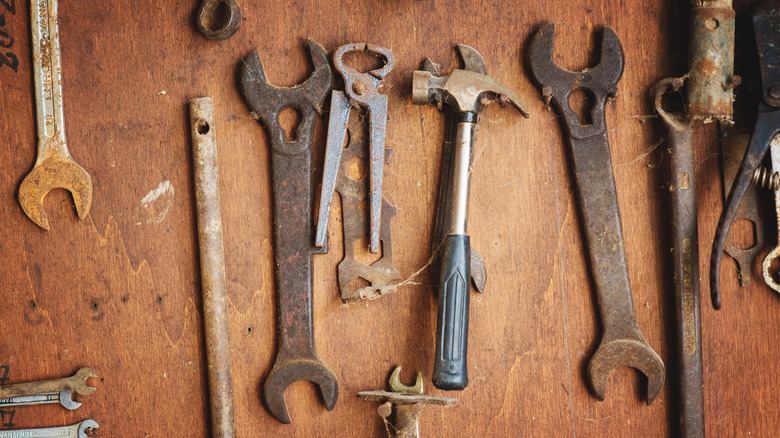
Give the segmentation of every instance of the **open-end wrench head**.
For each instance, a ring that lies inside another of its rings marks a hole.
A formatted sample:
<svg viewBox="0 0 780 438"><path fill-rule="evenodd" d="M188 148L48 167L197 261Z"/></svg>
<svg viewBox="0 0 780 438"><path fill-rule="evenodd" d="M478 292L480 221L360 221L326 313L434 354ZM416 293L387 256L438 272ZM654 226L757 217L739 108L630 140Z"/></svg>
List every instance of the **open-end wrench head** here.
<svg viewBox="0 0 780 438"><path fill-rule="evenodd" d="M313 382L319 387L326 408L329 412L334 408L338 398L338 384L336 376L330 368L319 358L293 359L278 361L265 381L263 391L266 404L272 415L283 424L291 424L291 419L284 398L284 393L287 387L294 382L301 380Z"/></svg>
<svg viewBox="0 0 780 438"><path fill-rule="evenodd" d="M79 219L84 219L90 210L92 198L92 185L90 175L79 165L75 161L56 158L51 158L34 167L32 171L25 177L19 188L18 196L21 207L27 216L36 224L46 230L50 229L44 206L44 198L52 189L61 188L68 190L72 196Z"/></svg>
<svg viewBox="0 0 780 438"><path fill-rule="evenodd" d="M75 373L72 379L72 391L81 396L86 396L90 395L95 392L97 388L86 385L89 378L97 378L98 376L95 371L88 367L82 367Z"/></svg>
<svg viewBox="0 0 780 438"><path fill-rule="evenodd" d="M60 391L59 396L59 401L60 405L69 410L74 410L80 407L82 403L74 401L72 398L74 394L70 391Z"/></svg>
<svg viewBox="0 0 780 438"><path fill-rule="evenodd" d="M684 80L681 78L665 78L660 81L654 86L652 94L654 108L667 126L679 132L683 132L689 130L692 122L684 110L680 109L672 112L664 110L662 102L663 96L668 92L679 92L683 86Z"/></svg>
<svg viewBox="0 0 780 438"><path fill-rule="evenodd" d="M665 369L662 359L647 343L639 340L626 338L603 341L589 362L587 374L589 382L597 398L602 401L605 397L609 375L617 368L627 366L641 371L648 379L647 405L651 404L660 393L665 379Z"/></svg>
<svg viewBox="0 0 780 438"><path fill-rule="evenodd" d="M416 378L415 384L411 387L400 382L400 375L402 368L401 366L397 366L394 370L389 380L389 384L391 391L400 393L419 394L424 394L424 381L422 372L418 371Z"/></svg>
<svg viewBox="0 0 780 438"><path fill-rule="evenodd" d="M98 429L99 427L98 423L93 420L90 419L82 421L80 424L79 422L78 433L78 438L90 438L86 435L87 431L94 429Z"/></svg>
<svg viewBox="0 0 780 438"><path fill-rule="evenodd" d="M529 60L532 74L542 90L545 101L554 105L565 119L565 126L571 136L577 138L584 138L604 132L605 128L604 108L608 99L612 99L617 93L617 85L624 71L624 53L619 39L613 29L606 26L603 30L600 61L596 67L580 72L572 72L562 68L555 63L553 54L555 29L555 23L547 23L541 27L532 40L529 50ZM590 90L595 100L591 113L592 125L580 126L578 115L569 107L569 97L573 91L579 89Z"/></svg>
<svg viewBox="0 0 780 438"><path fill-rule="evenodd" d="M244 97L251 111L250 115L265 126L274 149L283 154L294 155L304 152L309 146L317 115L321 115L324 102L331 88L333 76L324 46L308 38L307 43L309 48L314 68L311 76L304 82L292 87L278 87L268 82L259 53L254 51L244 59L241 70L241 86ZM284 131L278 122L278 115L287 108L297 109L302 118L298 130L295 141L286 142ZM316 111L303 111L310 106Z"/></svg>
<svg viewBox="0 0 780 438"><path fill-rule="evenodd" d="M241 9L236 0L203 0L199 8L197 16L197 26L202 35L211 40L219 41L228 39L238 31L242 20ZM213 28L218 9L223 3L227 10L227 18L226 23L219 28Z"/></svg>

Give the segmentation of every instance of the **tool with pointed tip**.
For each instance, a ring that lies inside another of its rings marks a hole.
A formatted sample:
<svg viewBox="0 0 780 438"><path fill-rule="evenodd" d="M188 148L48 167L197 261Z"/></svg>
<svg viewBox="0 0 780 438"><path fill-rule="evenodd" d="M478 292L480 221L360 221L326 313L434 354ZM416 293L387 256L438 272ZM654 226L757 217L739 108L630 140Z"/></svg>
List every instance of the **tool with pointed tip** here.
<svg viewBox="0 0 780 438"><path fill-rule="evenodd" d="M44 206L44 198L51 189L64 188L72 194L78 217L82 220L89 212L92 199L92 187L90 175L73 160L68 150L65 137L61 75L57 0L31 1L31 20L33 55L32 59L35 87L38 142L37 160L34 167L21 183L18 193L19 201L24 212L37 225L47 230L50 228Z"/></svg>
<svg viewBox="0 0 780 438"><path fill-rule="evenodd" d="M242 19L240 6L238 5L237 0L202 0L197 13L197 27L201 34L208 39L218 41L225 40L233 36L239 29ZM218 28L213 27L221 7L226 8L226 19L222 25Z"/></svg>
<svg viewBox="0 0 780 438"><path fill-rule="evenodd" d="M15 397L39 395L49 393L58 393L62 391L66 391L83 396L91 395L97 389L86 384L88 378L96 378L97 374L91 369L87 367L82 367L72 376L63 378L41 381L27 382L0 386L0 399L6 399Z"/></svg>
<svg viewBox="0 0 780 438"><path fill-rule="evenodd" d="M346 139L348 119L352 108L362 108L367 112L369 136L369 191L370 239L369 249L373 254L379 251L382 196L382 188L385 147L385 131L387 116L387 96L378 92L382 81L394 67L394 58L390 50L376 45L363 43L356 43L340 46L333 55L334 68L343 76L346 90L332 92L322 185L315 243L317 247L324 247L327 236L328 219L335 189L343 145ZM385 62L383 67L362 74L344 63L344 55L354 52L361 52L377 56Z"/></svg>
<svg viewBox="0 0 780 438"><path fill-rule="evenodd" d="M17 438L15 437L24 438L88 438L86 433L91 430L100 428L98 423L93 420L89 419L69 426L28 429L20 429L0 431L0 438Z"/></svg>
<svg viewBox="0 0 780 438"><path fill-rule="evenodd" d="M721 308L720 277L720 267L724 248L730 227L735 218L741 201L759 168L759 167L771 144L772 150L773 171L780 171L780 145L774 146L780 139L774 140L780 131L780 67L780 50L775 43L780 37L780 0L771 0L763 3L756 8L753 18L753 26L758 50L762 85L762 95L755 124L755 128L741 165L730 191L720 217L713 244L710 267L710 289L712 304L716 310ZM768 284L780 292L780 284L775 288L776 282L768 272L774 258L780 257L780 245L764 258L764 277ZM780 212L780 196L775 193L776 210ZM780 225L780 213L777 219Z"/></svg>
<svg viewBox="0 0 780 438"><path fill-rule="evenodd" d="M47 404L59 404L69 410L74 410L80 407L83 404L73 400L73 393L70 391L62 391L58 392L52 392L33 395L12 397L8 398L0 399L0 409L8 407L25 406Z"/></svg>
<svg viewBox="0 0 780 438"><path fill-rule="evenodd" d="M630 366L643 372L648 378L648 405L658 396L664 381L664 365L660 357L647 343L639 329L634 311L623 240L606 126L605 108L607 100L615 97L618 84L624 69L624 56L620 41L612 28L604 27L600 62L596 67L580 72L573 72L562 69L555 63L553 55L554 22L542 26L532 40L529 53L531 71L543 94L545 101L552 104L559 116L570 144L577 191L579 196L588 252L603 328L602 339L588 366L588 379L598 399L604 400L608 376L615 369L622 366ZM573 91L587 89L594 98L589 125L581 125L578 116L569 105L569 98Z"/></svg>
<svg viewBox="0 0 780 438"><path fill-rule="evenodd" d="M670 164L671 176L670 186L672 225L673 230L672 253L674 261L674 299L677 321L677 361L679 372L679 392L680 404L679 415L681 435L684 438L705 437L704 418L702 351L699 282L698 234L693 133L693 120L683 109L668 112L663 106L663 96L669 93L682 91L683 78L665 78L655 85L652 94L654 107L667 129L671 154Z"/></svg>
<svg viewBox="0 0 780 438"><path fill-rule="evenodd" d="M452 157L451 176L439 183L452 185L446 189L449 196L448 205L442 207L450 210L439 214L439 218L446 218L446 229L442 228L439 275L438 319L435 360L432 380L436 388L450 390L463 390L468 383L467 364L467 351L470 267L472 255L469 236L466 232L467 222L470 168L479 114L486 105L496 101L508 103L526 117L528 113L514 94L504 86L479 71L484 69L484 62L476 50L470 49L468 65L478 71L456 69L445 76L436 76L429 71L418 70L413 73L412 100L414 104L422 105L434 103L440 106L445 103L455 115L456 126Z"/></svg>
<svg viewBox="0 0 780 438"><path fill-rule="evenodd" d="M419 419L424 404L435 404L447 407L457 403L457 399L448 397L424 395L423 378L422 372L418 371L415 384L411 386L405 385L400 382L401 367L397 366L394 370L389 380L391 392L383 391L364 391L357 394L359 398L369 401L378 401L384 403L378 407L378 414L384 419L390 416L394 407L396 414L394 424L395 438L419 438Z"/></svg>
<svg viewBox="0 0 780 438"><path fill-rule="evenodd" d="M328 410L333 409L338 397L337 377L316 352L314 336L312 255L326 253L328 248L315 248L313 230L312 163L316 120L322 113L322 107L331 87L332 74L325 49L314 40L307 40L315 71L305 82L290 88L277 87L268 82L258 52L253 52L244 60L241 70L242 92L252 114L266 128L271 144L271 172L273 196L274 250L278 324L277 331L279 344L275 363L264 384L264 396L267 407L277 420L288 425L291 420L283 397L285 389L292 383L299 380L308 380L318 385ZM301 120L293 140L285 140L285 133L278 120L280 113L288 107L299 112Z"/></svg>

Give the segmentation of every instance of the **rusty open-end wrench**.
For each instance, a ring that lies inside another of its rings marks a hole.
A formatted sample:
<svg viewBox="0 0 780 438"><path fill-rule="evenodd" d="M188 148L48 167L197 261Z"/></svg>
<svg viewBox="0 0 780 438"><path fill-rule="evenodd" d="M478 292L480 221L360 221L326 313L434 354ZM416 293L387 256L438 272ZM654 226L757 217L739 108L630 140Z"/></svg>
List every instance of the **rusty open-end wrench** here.
<svg viewBox="0 0 780 438"><path fill-rule="evenodd" d="M667 129L671 154L671 180L670 184L672 225L673 230L672 253L674 261L674 298L677 320L677 362L679 370L679 414L681 437L686 438L705 437L704 423L703 382L699 280L698 235L694 153L693 142L693 121L684 110L668 111L663 108L663 96L668 93L681 91L684 81L680 78L666 78L657 83L652 92L653 105Z"/></svg>
<svg viewBox="0 0 780 438"><path fill-rule="evenodd" d="M664 365L660 357L647 343L639 329L634 311L624 247L606 124L605 109L607 100L614 98L617 92L617 84L624 70L624 57L621 44L613 29L604 27L600 63L594 68L581 72L570 72L559 67L553 59L554 23L548 23L537 32L530 46L530 67L547 103L551 103L559 115L570 144L577 191L579 196L590 264L596 290L603 329L602 339L588 366L588 379L598 399L604 400L608 375L618 367L629 366L642 371L648 378L648 405L658 396L664 381ZM581 125L578 116L569 105L569 97L575 90L587 90L595 100L590 112L592 124Z"/></svg>
<svg viewBox="0 0 780 438"><path fill-rule="evenodd" d="M332 74L325 49L318 42L307 40L314 67L313 75L302 84L289 88L278 87L268 83L259 54L255 51L244 59L241 72L242 91L252 114L267 130L272 144L271 169L273 192L273 214L275 249L275 274L277 293L279 346L275 363L264 385L264 396L268 408L280 422L288 424L291 420L282 395L291 383L300 380L311 381L319 385L327 410L334 408L338 395L337 377L317 354L314 341L312 255L325 253L328 249L314 247L312 183L312 161L315 124L331 86ZM286 140L284 131L278 121L279 114L288 107L298 111L301 120L293 140Z"/></svg>
<svg viewBox="0 0 780 438"><path fill-rule="evenodd" d="M34 167L21 183L18 192L18 199L25 214L40 227L49 230L49 225L44 207L44 199L47 193L56 188L64 188L72 194L78 216L81 220L88 214L92 199L92 187L90 175L73 160L66 145L62 93L57 0L40 0L31 2L31 23L33 55L32 59L35 87L38 145L37 159Z"/></svg>
<svg viewBox="0 0 780 438"><path fill-rule="evenodd" d="M97 377L97 374L90 368L86 367L82 367L73 375L68 377L41 381L27 382L0 386L0 399L5 399L14 397L35 395L47 393L58 393L62 391L66 391L77 394L80 396L88 396L95 392L96 388L87 385L87 379Z"/></svg>
<svg viewBox="0 0 780 438"><path fill-rule="evenodd" d="M91 419L87 419L75 424L68 426L29 429L20 429L0 431L0 438L78 438L88 438L86 432L99 428L98 423Z"/></svg>

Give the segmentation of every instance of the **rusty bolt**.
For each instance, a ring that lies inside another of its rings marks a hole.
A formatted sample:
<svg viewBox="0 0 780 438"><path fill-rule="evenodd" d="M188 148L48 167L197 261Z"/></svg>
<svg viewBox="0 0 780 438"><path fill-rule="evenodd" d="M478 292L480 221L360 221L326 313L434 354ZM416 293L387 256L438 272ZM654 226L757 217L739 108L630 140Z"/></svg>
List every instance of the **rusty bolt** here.
<svg viewBox="0 0 780 438"><path fill-rule="evenodd" d="M544 86L542 90L543 98L546 104L549 105L553 94L553 91L551 87L547 86Z"/></svg>
<svg viewBox="0 0 780 438"><path fill-rule="evenodd" d="M780 86L778 85L774 85L769 88L768 93L769 97L773 99L780 99Z"/></svg>
<svg viewBox="0 0 780 438"><path fill-rule="evenodd" d="M380 405L377 410L380 417L385 418L389 417L391 415L392 411L392 403L388 401Z"/></svg>
<svg viewBox="0 0 780 438"><path fill-rule="evenodd" d="M742 81L742 80L741 76L737 75L734 75L731 79L731 85L735 87L741 85Z"/></svg>
<svg viewBox="0 0 780 438"><path fill-rule="evenodd" d="M683 80L680 78L674 78L672 81L672 86L675 91L679 90L683 85Z"/></svg>
<svg viewBox="0 0 780 438"><path fill-rule="evenodd" d="M366 93L368 89L367 88L366 84L362 82L356 82L353 86L353 91L358 95L362 95Z"/></svg>

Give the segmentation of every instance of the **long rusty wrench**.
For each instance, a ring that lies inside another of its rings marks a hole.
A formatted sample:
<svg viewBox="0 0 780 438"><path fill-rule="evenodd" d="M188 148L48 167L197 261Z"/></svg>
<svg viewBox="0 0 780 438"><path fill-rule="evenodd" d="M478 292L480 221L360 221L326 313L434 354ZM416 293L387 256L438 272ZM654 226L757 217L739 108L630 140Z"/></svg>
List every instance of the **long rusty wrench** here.
<svg viewBox="0 0 780 438"><path fill-rule="evenodd" d="M15 397L67 391L78 394L80 396L88 396L95 392L96 388L86 385L87 379L97 377L97 374L91 369L87 367L82 367L72 376L63 378L40 381L29 382L0 386L0 399L5 399Z"/></svg>
<svg viewBox="0 0 780 438"><path fill-rule="evenodd" d="M328 219L336 183L343 145L346 138L348 121L352 106L364 108L369 115L369 178L370 252L375 253L379 252L383 172L385 157L385 133L388 97L378 92L382 80L389 74L394 65L394 57L389 49L366 43L357 43L340 46L333 55L334 66L344 79L345 91L333 91L330 112L319 214L317 222L316 246L323 247L326 241ZM378 56L384 60L385 66L366 73L361 73L343 63L343 57L350 52L363 52Z"/></svg>
<svg viewBox="0 0 780 438"><path fill-rule="evenodd" d="M285 389L292 383L299 380L311 381L319 385L327 410L334 408L338 395L338 388L336 376L316 352L314 339L312 255L325 253L327 248L321 249L313 245L312 155L315 124L331 86L332 74L325 49L318 42L307 40L314 67L313 75L302 84L289 88L276 87L267 81L259 54L254 51L244 60L241 73L242 90L252 116L262 123L268 132L271 143L271 170L273 194L274 251L279 343L275 364L264 384L264 396L268 409L282 423L289 424L291 420L283 396ZM285 133L278 121L279 113L288 107L299 111L301 118L294 140L285 140Z"/></svg>
<svg viewBox="0 0 780 438"><path fill-rule="evenodd" d="M214 101L210 98L199 98L190 100L190 114L193 155L199 250L201 270L201 283L203 299L203 311L212 429L212 437L217 438L232 438L236 436L233 394L232 369L226 287L218 161L215 124Z"/></svg>
<svg viewBox="0 0 780 438"><path fill-rule="evenodd" d="M19 201L24 212L37 225L47 230L50 229L44 207L44 198L49 191L56 188L63 188L71 192L79 219L83 219L88 214L92 199L92 187L90 175L73 160L66 145L62 101L62 94L57 0L31 0L31 22L37 122L38 144L37 160L34 167L21 183L18 193Z"/></svg>
<svg viewBox="0 0 780 438"><path fill-rule="evenodd" d="M552 104L559 116L570 143L577 190L580 199L591 269L594 278L603 330L602 339L588 366L588 379L598 399L604 400L608 375L617 367L628 366L641 370L648 378L648 405L660 394L664 379L664 366L660 357L647 343L639 329L634 312L626 260L606 126L605 108L607 100L616 96L618 82L624 70L624 54L619 40L612 28L604 27L600 62L595 68L582 72L570 72L559 67L553 59L554 23L547 23L537 32L530 45L530 64L533 75L540 86L545 100ZM590 125L581 125L578 117L568 104L571 93L579 89L587 89L594 97Z"/></svg>
<svg viewBox="0 0 780 438"><path fill-rule="evenodd" d="M653 104L668 132L671 149L671 180L670 187L673 236L674 280L675 289L674 298L677 319L678 349L677 357L680 381L679 386L680 401L679 418L682 438L705 437L704 422L703 381L699 283L698 232L695 181L695 164L693 142L693 123L684 111L667 112L662 105L662 98L668 92L681 90L684 81L679 78L668 78L660 81L653 89Z"/></svg>

